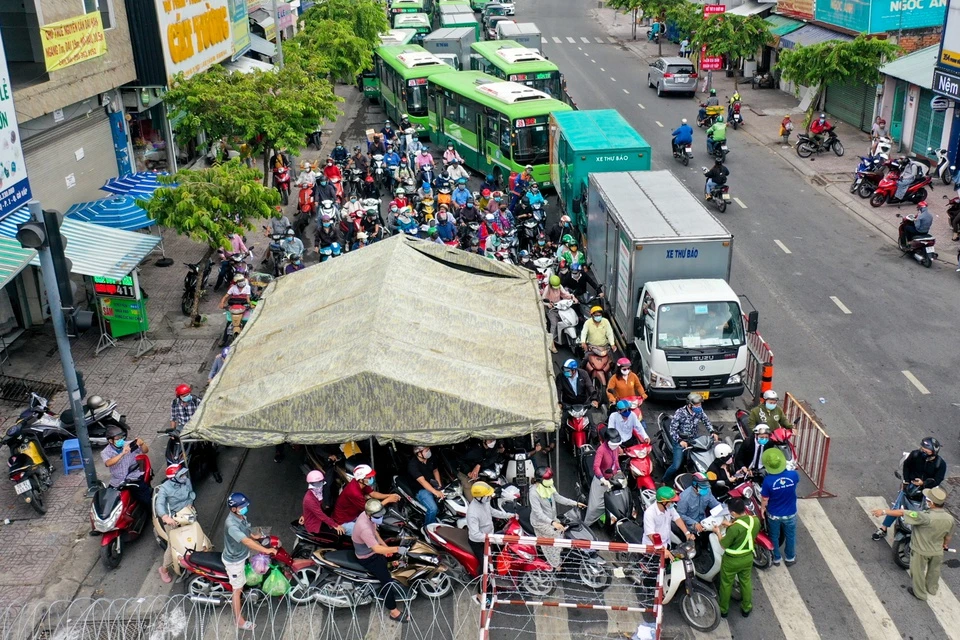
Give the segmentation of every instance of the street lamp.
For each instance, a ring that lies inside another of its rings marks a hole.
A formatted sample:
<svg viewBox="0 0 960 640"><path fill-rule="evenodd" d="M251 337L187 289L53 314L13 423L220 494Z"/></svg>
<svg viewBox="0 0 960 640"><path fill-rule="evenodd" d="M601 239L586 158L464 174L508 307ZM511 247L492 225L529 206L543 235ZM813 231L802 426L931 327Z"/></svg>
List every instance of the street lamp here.
<svg viewBox="0 0 960 640"><path fill-rule="evenodd" d="M73 359L68 334L68 320L64 313L51 243L51 238L47 231L44 214L38 200L31 200L27 203L34 220L22 224L15 235L22 247L36 250L39 256L41 272L49 303L59 353L71 409L74 417L74 424L80 447L89 496L93 494L99 487L92 451L87 430L86 420L78 378ZM81 316L76 310L71 309L71 320L75 329L83 329L77 325L87 324L92 317L91 312L79 312L86 315ZM59 259L65 259L62 254L63 244L55 242L60 253ZM69 291L69 283L62 283L67 285Z"/></svg>

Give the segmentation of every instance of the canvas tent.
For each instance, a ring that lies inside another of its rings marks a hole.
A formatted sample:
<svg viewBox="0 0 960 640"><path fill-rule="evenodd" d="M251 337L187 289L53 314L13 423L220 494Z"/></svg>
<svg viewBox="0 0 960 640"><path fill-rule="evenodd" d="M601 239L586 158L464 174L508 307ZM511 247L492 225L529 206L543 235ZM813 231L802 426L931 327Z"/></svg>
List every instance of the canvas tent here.
<svg viewBox="0 0 960 640"><path fill-rule="evenodd" d="M549 345L534 275L528 270L425 241L397 236L278 280L270 285L184 433L230 446L259 447L283 442L309 444L340 443L372 436L412 444L456 443L471 437L506 437L556 429L559 417Z"/></svg>

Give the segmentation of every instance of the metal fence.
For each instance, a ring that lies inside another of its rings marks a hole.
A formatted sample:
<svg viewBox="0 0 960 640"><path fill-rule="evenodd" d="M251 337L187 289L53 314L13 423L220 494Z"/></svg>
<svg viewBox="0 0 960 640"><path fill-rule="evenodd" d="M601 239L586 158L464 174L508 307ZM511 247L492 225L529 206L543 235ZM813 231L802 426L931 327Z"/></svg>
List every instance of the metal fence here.
<svg viewBox="0 0 960 640"><path fill-rule="evenodd" d="M789 391L784 397L783 410L788 419L795 423L793 441L796 452L797 465L815 486L817 490L804 497L808 498L835 497L835 494L825 491L825 484L830 447L830 437L819 422L808 409L803 406Z"/></svg>
<svg viewBox="0 0 960 640"><path fill-rule="evenodd" d="M772 387L773 367L774 355L770 346L759 333L748 333L746 338L748 350L747 364L744 381L746 388L746 392L752 400L753 405L759 403L763 391ZM747 319L744 315L744 322L746 325Z"/></svg>

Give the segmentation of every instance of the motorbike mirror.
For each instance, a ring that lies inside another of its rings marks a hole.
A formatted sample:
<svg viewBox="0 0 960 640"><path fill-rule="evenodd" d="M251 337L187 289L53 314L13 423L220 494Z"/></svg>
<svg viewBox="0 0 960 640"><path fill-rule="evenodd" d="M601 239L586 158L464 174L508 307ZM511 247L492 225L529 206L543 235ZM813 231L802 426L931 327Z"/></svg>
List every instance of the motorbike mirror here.
<svg viewBox="0 0 960 640"><path fill-rule="evenodd" d="M899 471L895 471L894 474L896 478L901 479L902 479L902 476L900 472Z"/></svg>

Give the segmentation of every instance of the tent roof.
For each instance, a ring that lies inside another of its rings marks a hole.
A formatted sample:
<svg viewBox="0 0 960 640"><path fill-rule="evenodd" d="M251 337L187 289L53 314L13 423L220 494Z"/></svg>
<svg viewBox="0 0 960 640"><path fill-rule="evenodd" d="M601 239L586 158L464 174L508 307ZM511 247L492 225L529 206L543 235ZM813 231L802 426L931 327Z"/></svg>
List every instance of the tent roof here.
<svg viewBox="0 0 960 640"><path fill-rule="evenodd" d="M184 433L230 446L258 447L280 443L340 443L374 436L414 444L444 444L476 437L505 437L555 429L559 419L549 343L534 273L438 244L397 236L283 278L271 284Z"/></svg>

